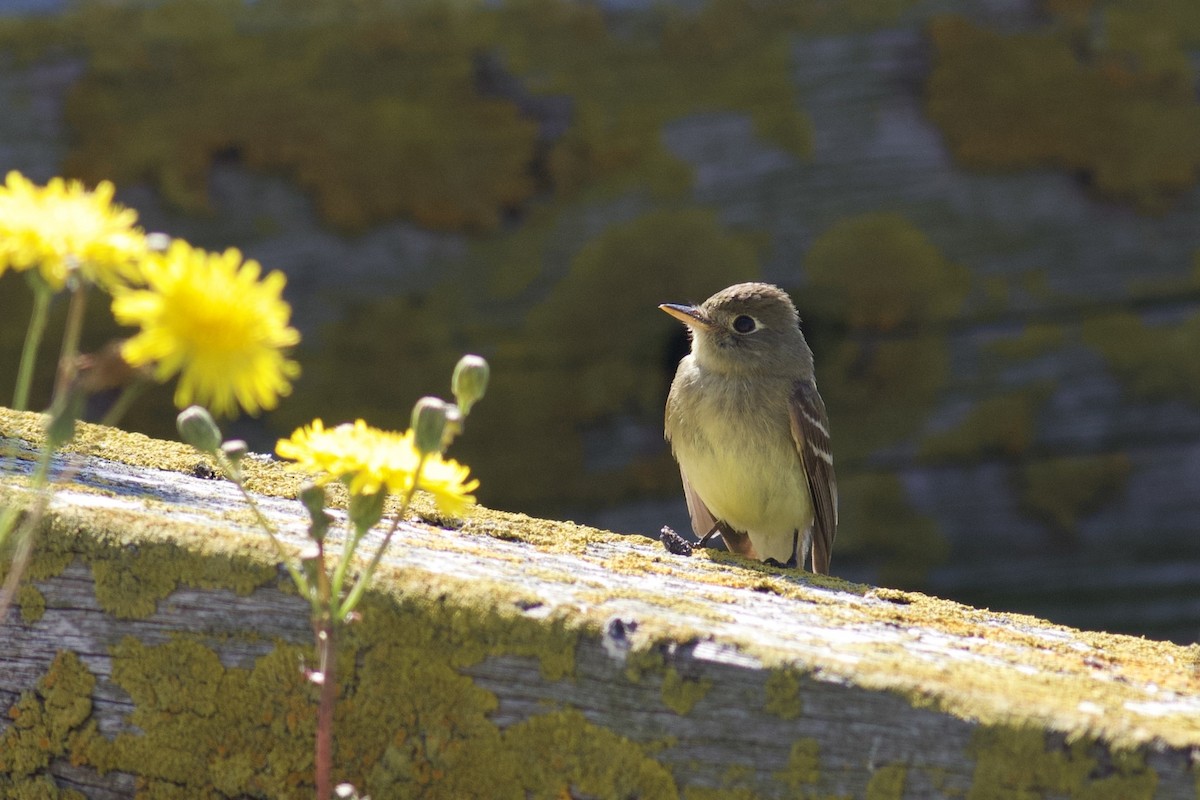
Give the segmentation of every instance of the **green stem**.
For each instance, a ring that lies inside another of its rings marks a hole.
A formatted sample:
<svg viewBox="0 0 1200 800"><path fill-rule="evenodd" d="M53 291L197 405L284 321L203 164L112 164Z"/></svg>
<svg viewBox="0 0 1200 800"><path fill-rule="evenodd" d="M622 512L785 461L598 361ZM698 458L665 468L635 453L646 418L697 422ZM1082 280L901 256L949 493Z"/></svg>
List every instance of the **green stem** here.
<svg viewBox="0 0 1200 800"><path fill-rule="evenodd" d="M275 548L278 557L287 569L302 596L309 600L315 614L319 614L319 599L312 592L309 583L303 574L291 561L273 526L265 516L256 502L240 480L233 480L235 484L239 489L255 516L258 523L268 535Z"/></svg>
<svg viewBox="0 0 1200 800"><path fill-rule="evenodd" d="M13 403L14 410L21 411L27 410L34 365L47 322L50 303L54 291L41 279L31 279L29 282L34 294L34 306L22 351Z"/></svg>
<svg viewBox="0 0 1200 800"><path fill-rule="evenodd" d="M393 536L405 514L418 487L423 468L427 459L427 455L422 453L410 487L404 496L402 504L393 519L393 523L385 536L384 540L374 554L367 567L354 584L345 600L336 611L335 619L340 622L344 622L360 600Z"/></svg>
<svg viewBox="0 0 1200 800"><path fill-rule="evenodd" d="M5 619L31 555L35 531L45 513L52 495L47 486L53 451L45 446L39 456L39 462L33 478L33 488L39 491L38 500L28 512L23 522L16 532L16 544L9 570L0 589L0 620ZM19 510L15 503L6 507L0 518L0 553L4 550L7 539L19 514Z"/></svg>
<svg viewBox="0 0 1200 800"><path fill-rule="evenodd" d="M54 391L54 401L65 399L73 383L77 370L78 352L87 300L87 287L81 280L73 280L71 294Z"/></svg>
<svg viewBox="0 0 1200 800"><path fill-rule="evenodd" d="M335 650L335 625L329 616L323 615L318 619L314 619L314 627L319 669L321 676L315 748L315 767L316 797L325 800L333 797L333 780L332 775L334 714L336 697Z"/></svg>
<svg viewBox="0 0 1200 800"><path fill-rule="evenodd" d="M353 527L348 519L347 524L347 530L342 553L334 572L332 580L331 595L333 599L330 609L334 617L339 619L337 605L340 601L347 571L359 543L367 531Z"/></svg>
<svg viewBox="0 0 1200 800"><path fill-rule="evenodd" d="M121 393L100 422L101 425L113 427L122 419L132 404L142 393L149 384L144 378L136 377L132 382L125 386Z"/></svg>

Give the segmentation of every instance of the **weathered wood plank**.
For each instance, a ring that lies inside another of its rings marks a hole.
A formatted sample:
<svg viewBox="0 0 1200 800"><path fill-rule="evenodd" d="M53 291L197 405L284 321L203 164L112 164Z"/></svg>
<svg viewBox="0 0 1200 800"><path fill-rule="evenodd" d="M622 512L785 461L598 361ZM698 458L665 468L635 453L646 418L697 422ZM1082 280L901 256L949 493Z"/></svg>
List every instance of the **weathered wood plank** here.
<svg viewBox="0 0 1200 800"><path fill-rule="evenodd" d="M993 613L927 597L767 568L722 555L671 556L654 542L480 509L456 531L413 520L387 557L379 588L345 639L337 751L339 774L378 798L424 796L726 797L982 798L1035 797L1195 798L1197 782L1190 759L1200 741L1200 699L1196 649L1058 627L1033 618ZM87 796L311 797L312 694L299 675L311 651L306 610L226 483L135 465L195 462L188 449L87 426L76 448L116 455L135 466L77 453L63 457L80 471L53 501L24 605L6 619L0 654L0 705L18 710L0 722L0 789L23 792L43 776ZM6 503L28 503L22 476L37 418L3 413L0 495ZM263 507L293 545L302 540L302 516L295 501L263 494ZM297 482L271 463L253 467L253 484L286 495ZM22 730L43 738L44 765L28 742Z"/></svg>

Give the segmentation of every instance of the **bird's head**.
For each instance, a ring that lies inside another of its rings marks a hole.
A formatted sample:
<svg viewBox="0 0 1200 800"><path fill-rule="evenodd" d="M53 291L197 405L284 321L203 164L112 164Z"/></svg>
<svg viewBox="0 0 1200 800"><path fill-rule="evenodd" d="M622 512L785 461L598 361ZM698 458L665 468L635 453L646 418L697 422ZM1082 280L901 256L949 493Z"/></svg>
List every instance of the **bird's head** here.
<svg viewBox="0 0 1200 800"><path fill-rule="evenodd" d="M658 307L687 325L692 338L692 351L700 366L720 372L751 372L771 371L795 375L798 364L812 372L812 355L799 329L798 313L789 296L775 285L761 283L742 283L727 288L715 294L698 306L665 303Z"/></svg>

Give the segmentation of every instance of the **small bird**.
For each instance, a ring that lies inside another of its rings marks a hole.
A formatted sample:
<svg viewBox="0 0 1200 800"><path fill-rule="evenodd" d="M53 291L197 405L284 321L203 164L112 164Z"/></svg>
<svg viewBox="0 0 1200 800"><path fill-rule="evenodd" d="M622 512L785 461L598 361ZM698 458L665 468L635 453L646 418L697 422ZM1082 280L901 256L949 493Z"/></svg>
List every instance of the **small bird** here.
<svg viewBox="0 0 1200 800"><path fill-rule="evenodd" d="M664 303L659 308L688 325L692 350L680 362L668 396L664 429L679 467L693 529L702 543L719 531L730 550L745 556L792 567L810 562L814 573L827 574L837 523L837 491L826 408L814 381L813 355L799 327L798 313L789 296L775 285L743 282L718 292L699 306Z"/></svg>

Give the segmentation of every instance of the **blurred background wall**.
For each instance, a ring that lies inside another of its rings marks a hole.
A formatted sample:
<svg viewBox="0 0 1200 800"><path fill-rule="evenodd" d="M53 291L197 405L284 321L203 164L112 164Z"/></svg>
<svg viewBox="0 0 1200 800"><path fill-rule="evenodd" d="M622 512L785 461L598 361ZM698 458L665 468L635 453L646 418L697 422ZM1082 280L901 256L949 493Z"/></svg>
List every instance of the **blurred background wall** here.
<svg viewBox="0 0 1200 800"><path fill-rule="evenodd" d="M730 283L761 278L790 289L801 312L832 421L842 506L834 573L1091 627L1194 641L1200 633L1200 137L1200 6L1192 0L680 0L676 2L531 0L167 0L156 2L22 0L0 15L0 170L111 181L146 226L215 250L234 245L287 277L304 374L278 413L232 426L261 450L315 416L402 428L418 395L447 393L451 366L464 351L489 357L495 381L454 454L474 468L485 504L653 535L663 523L688 528L677 473L661 436L662 407L675 363L688 347L681 326L654 308L661 301L698 301ZM0 397L10 392L30 297L10 275L0 285ZM174 437L169 391L146 395L127 427ZM93 346L118 333L98 301L89 328Z"/></svg>

